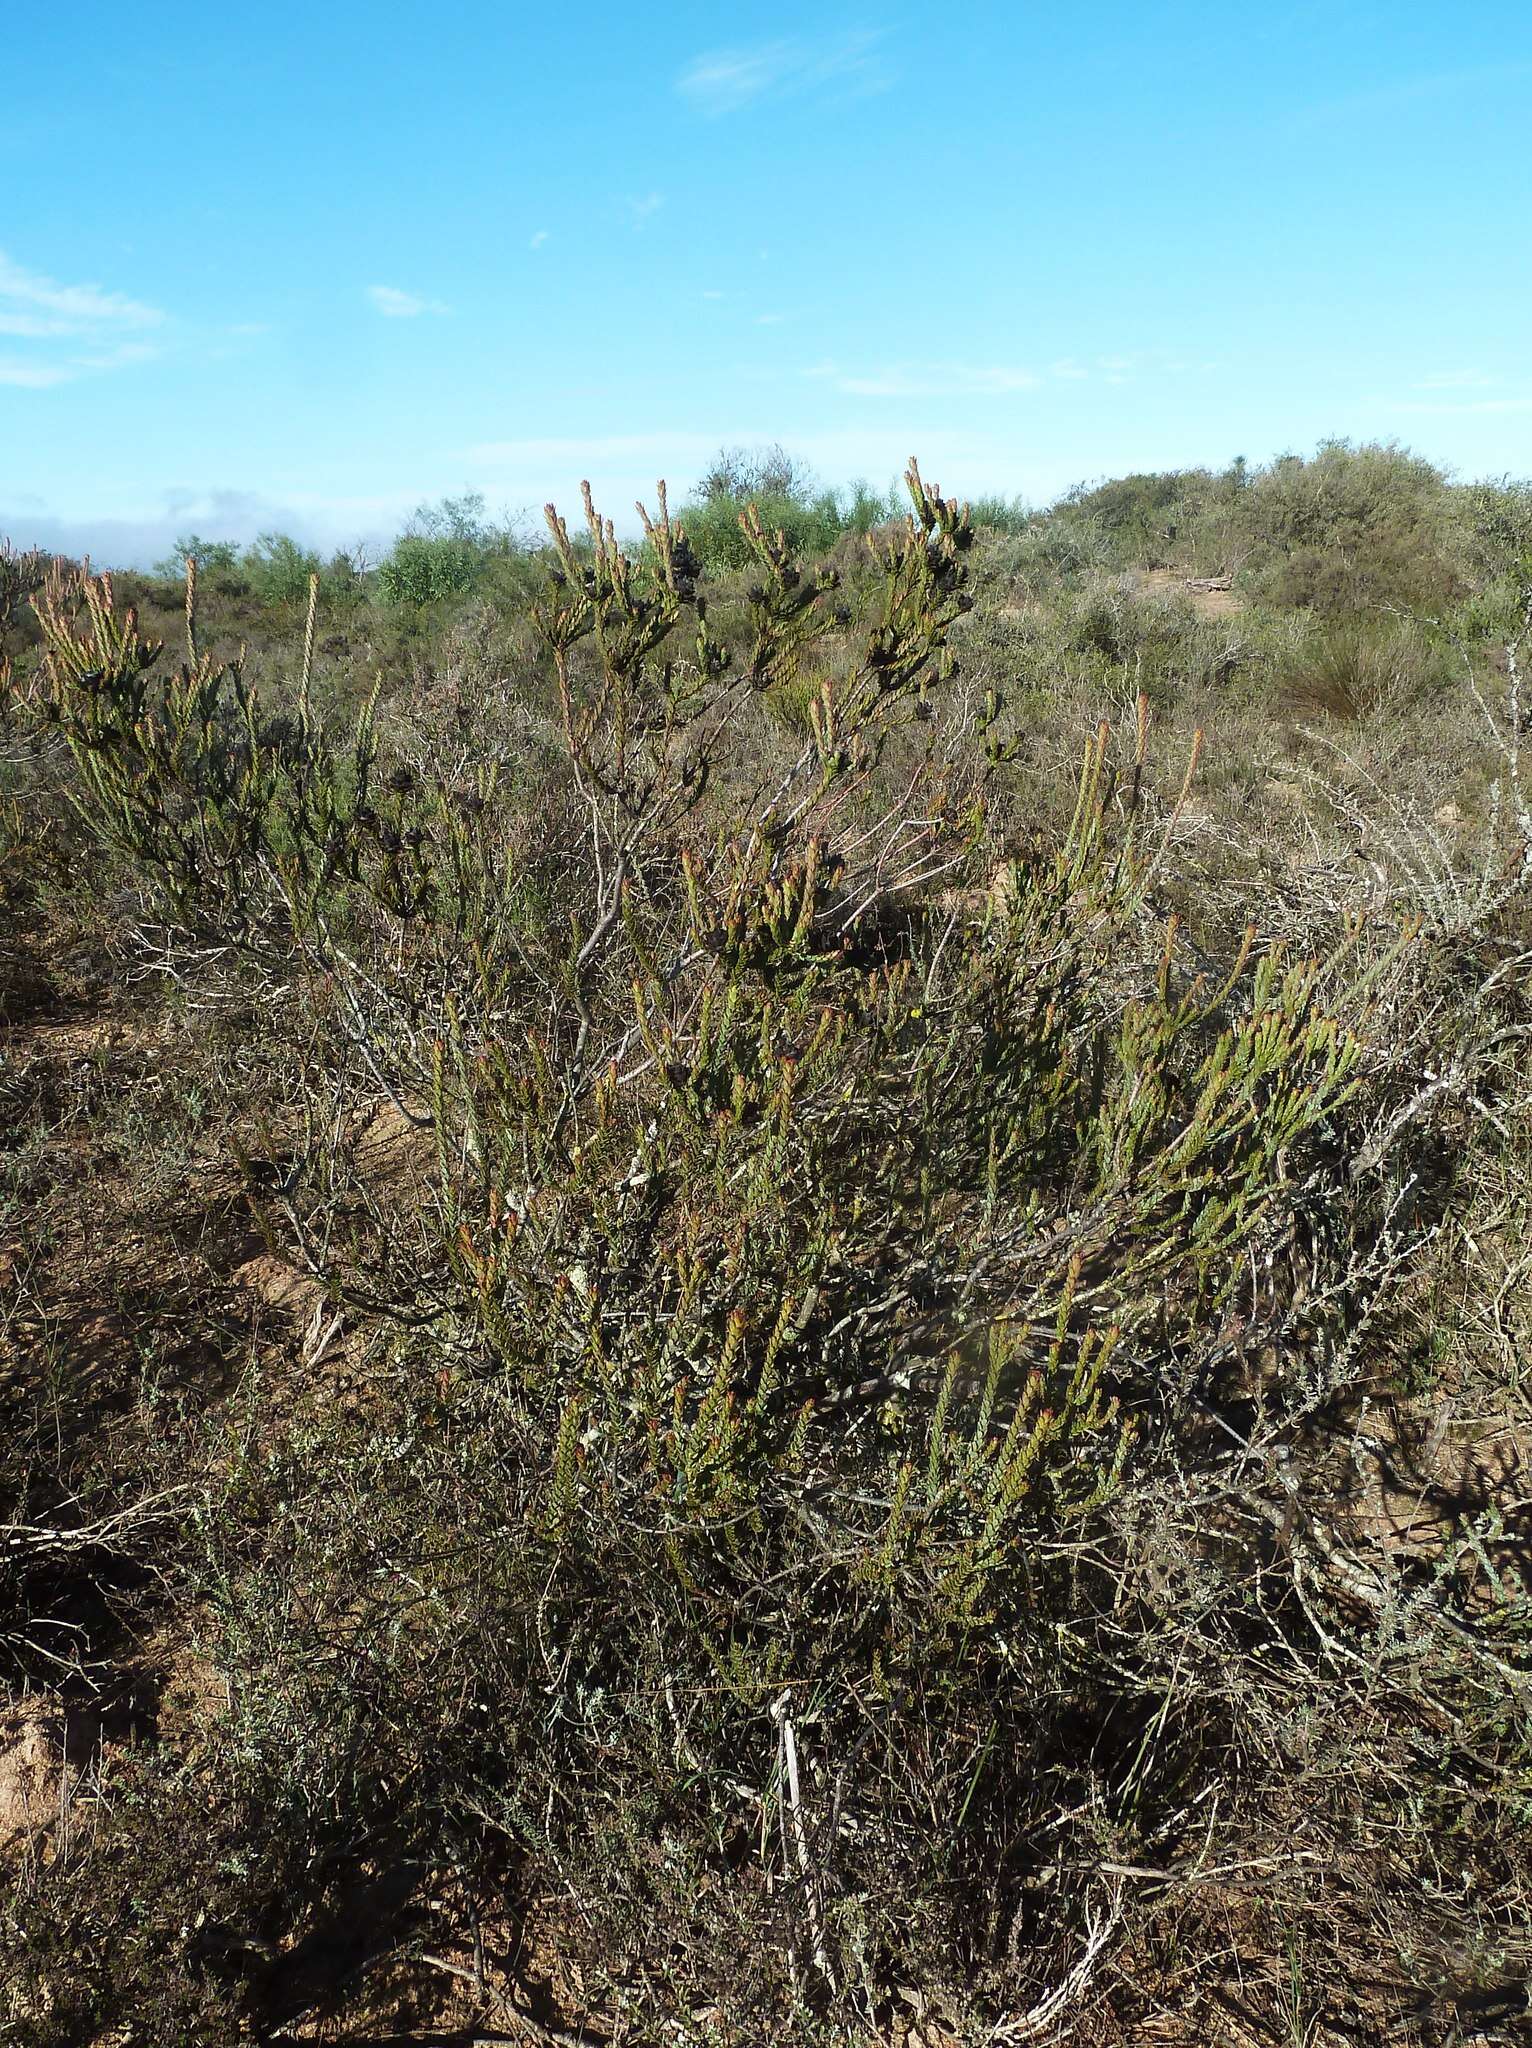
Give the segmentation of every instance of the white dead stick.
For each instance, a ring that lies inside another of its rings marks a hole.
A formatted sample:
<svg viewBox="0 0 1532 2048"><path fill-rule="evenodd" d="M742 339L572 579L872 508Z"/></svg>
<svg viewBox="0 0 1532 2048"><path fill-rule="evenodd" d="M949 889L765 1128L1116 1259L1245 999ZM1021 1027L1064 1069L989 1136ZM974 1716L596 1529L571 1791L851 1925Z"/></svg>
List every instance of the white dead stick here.
<svg viewBox="0 0 1532 2048"><path fill-rule="evenodd" d="M1096 1962L1121 1920L1120 1894L1114 1894L1110 1910L1103 1918L1086 1909L1086 1947L1061 1982L1025 2013L998 2023L987 2038L987 2048L997 2048L1037 2040L1085 1990L1094 1973Z"/></svg>
<svg viewBox="0 0 1532 2048"><path fill-rule="evenodd" d="M772 1704L771 1714L778 1731L782 1772L786 1793L784 1809L784 1861L787 1857L786 1832L791 1829L799 1874L802 1882L815 1964L833 1993L836 1987L825 1944L820 1903L811 1871L809 1850L802 1806L795 1733L787 1711L791 1695L785 1690Z"/></svg>
<svg viewBox="0 0 1532 2048"><path fill-rule="evenodd" d="M338 1313L328 1317L326 1304L321 1301L316 1304L305 1334L302 1349L302 1362L306 1368L317 1366L343 1331L343 1317Z"/></svg>

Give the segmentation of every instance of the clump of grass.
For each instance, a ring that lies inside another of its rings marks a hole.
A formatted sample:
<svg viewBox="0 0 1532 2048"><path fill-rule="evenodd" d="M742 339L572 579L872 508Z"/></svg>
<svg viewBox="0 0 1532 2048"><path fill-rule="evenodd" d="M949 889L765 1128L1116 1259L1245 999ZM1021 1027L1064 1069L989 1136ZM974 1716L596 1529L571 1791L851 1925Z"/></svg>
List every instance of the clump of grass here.
<svg viewBox="0 0 1532 2048"><path fill-rule="evenodd" d="M1346 623L1309 636L1291 658L1281 679L1282 701L1299 715L1320 715L1355 725L1416 715L1445 686L1443 655L1408 621Z"/></svg>

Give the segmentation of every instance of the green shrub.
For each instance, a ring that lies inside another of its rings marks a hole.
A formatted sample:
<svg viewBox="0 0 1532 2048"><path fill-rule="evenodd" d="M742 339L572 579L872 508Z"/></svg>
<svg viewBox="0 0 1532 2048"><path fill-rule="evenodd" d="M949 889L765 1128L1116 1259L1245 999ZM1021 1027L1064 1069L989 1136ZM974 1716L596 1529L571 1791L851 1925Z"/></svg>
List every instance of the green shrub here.
<svg viewBox="0 0 1532 2048"><path fill-rule="evenodd" d="M1019 496L1008 498L996 494L974 498L969 504L969 515L976 529L981 533L1012 536L1025 532L1037 516Z"/></svg>
<svg viewBox="0 0 1532 2048"><path fill-rule="evenodd" d="M1253 589L1274 604L1309 607L1328 616L1389 607L1434 610L1447 605L1465 586L1462 538L1450 488L1440 470L1395 445L1354 445L1340 440L1323 443L1312 458L1285 456L1253 476L1240 496L1235 523Z"/></svg>
<svg viewBox="0 0 1532 2048"><path fill-rule="evenodd" d="M1209 482L1205 472L1138 473L1093 487L1079 486L1061 502L1071 518L1094 522L1104 534L1114 562L1155 567L1172 558L1183 528L1195 486Z"/></svg>
<svg viewBox="0 0 1532 2048"><path fill-rule="evenodd" d="M1036 515L1031 522L1013 533L998 531L991 540L985 554L985 566L999 579L1016 583L1033 594L1049 592L1090 572L1108 567L1112 552L1109 537L1098 521L1089 516L1052 512Z"/></svg>
<svg viewBox="0 0 1532 2048"><path fill-rule="evenodd" d="M1520 593L1532 588L1532 481L1505 479L1468 486L1464 494L1472 561L1481 578L1508 582Z"/></svg>
<svg viewBox="0 0 1532 2048"><path fill-rule="evenodd" d="M377 583L389 603L422 606L468 592L477 584L484 563L481 551L473 541L446 535L415 535L402 535L379 566Z"/></svg>
<svg viewBox="0 0 1532 2048"><path fill-rule="evenodd" d="M528 593L523 565L529 552L511 524L493 525L486 519L482 494L469 493L418 508L378 570L378 585L388 603L419 608L467 594L491 579L502 592Z"/></svg>
<svg viewBox="0 0 1532 2048"><path fill-rule="evenodd" d="M1222 472L1195 470L1137 473L1094 486L1080 485L1034 521L1018 564L1067 572L1086 566L1176 567L1201 574L1243 571L1251 592L1277 606L1313 608L1329 616L1390 606L1439 610L1467 587L1469 532L1480 532L1484 546L1514 523L1510 489L1457 494L1438 469L1397 447L1329 441L1309 459L1288 455L1257 469L1238 458Z"/></svg>

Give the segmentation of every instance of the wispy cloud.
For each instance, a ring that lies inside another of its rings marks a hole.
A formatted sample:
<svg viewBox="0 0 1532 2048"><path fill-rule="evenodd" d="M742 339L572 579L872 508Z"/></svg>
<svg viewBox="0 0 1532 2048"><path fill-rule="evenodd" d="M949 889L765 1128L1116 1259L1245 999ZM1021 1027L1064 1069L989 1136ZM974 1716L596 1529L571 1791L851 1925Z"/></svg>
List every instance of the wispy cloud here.
<svg viewBox="0 0 1532 2048"><path fill-rule="evenodd" d="M0 385L20 388L43 389L70 381L82 373L78 367L68 363L57 363L0 357Z"/></svg>
<svg viewBox="0 0 1532 2048"><path fill-rule="evenodd" d="M94 284L69 285L27 269L0 251L0 335L24 342L69 340L76 345L63 352L16 353L0 359L0 386L44 390L94 373L149 359L159 351L149 342L123 342L120 336L161 326L165 317L159 309Z"/></svg>
<svg viewBox="0 0 1532 2048"><path fill-rule="evenodd" d="M1339 117L1391 116L1433 101L1470 94L1496 95L1519 89L1532 73L1532 62L1520 61L1443 70L1392 80L1296 109L1288 125L1306 127Z"/></svg>
<svg viewBox="0 0 1532 2048"><path fill-rule="evenodd" d="M764 446L779 441L826 480L897 477L914 448L928 477L960 479L969 493L1020 491L1036 502L1062 488L1065 478L1036 471L1005 448L990 422L963 430L914 405L908 408L852 408L832 431L799 424L775 410L770 418L724 414L695 418L684 427L626 434L488 439L452 454L491 499L509 505L541 504L551 499L566 511L578 506L578 479L590 478L597 505L615 516L620 530L634 531L637 521L623 513L637 498L653 506L653 480L665 476L676 505L708 470L721 449Z"/></svg>
<svg viewBox="0 0 1532 2048"><path fill-rule="evenodd" d="M1425 401L1405 401L1394 409L1406 414L1438 416L1454 416L1516 414L1532 411L1532 396L1509 396L1489 399L1431 402Z"/></svg>
<svg viewBox="0 0 1532 2048"><path fill-rule="evenodd" d="M850 372L828 361L812 366L803 374L830 382L834 388L850 396L885 399L1011 394L1034 390L1044 381L1036 372L1021 366L972 364L959 362L893 365L873 371Z"/></svg>
<svg viewBox="0 0 1532 2048"><path fill-rule="evenodd" d="M1493 388L1496 380L1479 370L1468 369L1436 373L1416 381L1410 388L1416 391L1443 391L1485 389Z"/></svg>
<svg viewBox="0 0 1532 2048"><path fill-rule="evenodd" d="M962 360L904 361L880 365L847 365L828 358L804 367L799 375L822 381L850 396L874 399L997 397L1027 393L1053 386L1093 382L1097 387L1131 385L1138 377L1212 373L1218 364L1152 352L1136 354L1101 354L1087 361L1074 357L1056 358L1041 370L1022 364Z"/></svg>
<svg viewBox="0 0 1532 2048"><path fill-rule="evenodd" d="M118 293L106 291L96 284L64 285L45 275L27 270L0 250L0 316L6 323L0 331L18 335L45 336L155 327L164 322L162 311Z"/></svg>
<svg viewBox="0 0 1532 2048"><path fill-rule="evenodd" d="M376 311L385 317L393 319L413 319L424 315L441 316L449 314L450 308L440 301L426 298L410 292L386 285L372 285L366 288L366 296Z"/></svg>
<svg viewBox="0 0 1532 2048"><path fill-rule="evenodd" d="M0 334L14 337L43 338L71 335L78 332L78 323L53 315L29 312L7 304L0 298Z"/></svg>
<svg viewBox="0 0 1532 2048"><path fill-rule="evenodd" d="M575 465L641 457L669 458L714 452L719 444L717 437L691 432L570 438L538 437L481 442L464 451L465 459L475 465L497 466L512 463L551 463Z"/></svg>
<svg viewBox="0 0 1532 2048"><path fill-rule="evenodd" d="M549 231L545 229L538 229L530 238L528 246L530 250L536 251L545 245L550 239Z"/></svg>
<svg viewBox="0 0 1532 2048"><path fill-rule="evenodd" d="M623 202L631 227L636 231L642 230L664 205L664 194L654 191L640 196L629 196Z"/></svg>
<svg viewBox="0 0 1532 2048"><path fill-rule="evenodd" d="M155 345L143 342L120 342L107 346L100 346L88 353L83 353L72 360L80 371L106 371L153 360L161 353Z"/></svg>
<svg viewBox="0 0 1532 2048"><path fill-rule="evenodd" d="M863 31L836 38L816 40L784 39L756 45L715 50L698 55L678 76L675 87L679 95L704 116L714 119L737 111L764 97L827 91L857 97L883 91L893 83L893 73L881 53L882 31Z"/></svg>

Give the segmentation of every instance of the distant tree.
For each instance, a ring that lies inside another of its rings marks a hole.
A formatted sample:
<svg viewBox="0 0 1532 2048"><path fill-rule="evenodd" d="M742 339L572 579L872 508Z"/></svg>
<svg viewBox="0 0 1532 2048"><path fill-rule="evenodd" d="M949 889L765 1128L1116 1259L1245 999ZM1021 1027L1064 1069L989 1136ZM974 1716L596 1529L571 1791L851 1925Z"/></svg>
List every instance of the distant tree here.
<svg viewBox="0 0 1532 2048"><path fill-rule="evenodd" d="M819 486L808 466L776 444L753 448L721 448L697 484L697 494L705 501L727 500L741 506L752 501L783 499L799 502L811 501Z"/></svg>
<svg viewBox="0 0 1532 2048"><path fill-rule="evenodd" d="M445 496L434 504L420 504L403 528L403 537L436 540L444 539L484 548L492 543L494 533L485 516L485 501L481 492L466 492L456 497Z"/></svg>
<svg viewBox="0 0 1532 2048"><path fill-rule="evenodd" d="M1189 514L1205 495L1210 480L1204 471L1171 471L1154 473L1133 473L1093 487L1079 486L1064 499L1062 509L1079 518L1094 521L1106 538L1113 557L1123 563L1159 566L1172 554Z"/></svg>
<svg viewBox="0 0 1532 2048"><path fill-rule="evenodd" d="M178 578L183 575L187 559L195 559L201 572L227 574L239 567L239 549L236 543L229 541L212 541L193 533L176 538L170 554L155 565L154 573L161 577Z"/></svg>
<svg viewBox="0 0 1532 2048"><path fill-rule="evenodd" d="M792 551L809 555L826 553L845 532L868 532L888 519L896 509L893 493L878 493L861 481L841 493L820 485L808 466L776 444L751 449L739 447L721 449L698 481L680 517L702 561L713 569L743 566L751 552L739 526L739 515L746 505L755 505L768 529L783 532Z"/></svg>
<svg viewBox="0 0 1532 2048"><path fill-rule="evenodd" d="M1484 576L1511 576L1523 589L1532 589L1532 480L1503 477L1470 485L1464 494L1471 548L1476 569Z"/></svg>
<svg viewBox="0 0 1532 2048"><path fill-rule="evenodd" d="M259 536L244 552L240 563L262 601L277 604L296 604L306 600L311 575L319 573L322 564L317 553L304 547L291 536L277 532L269 532Z"/></svg>

